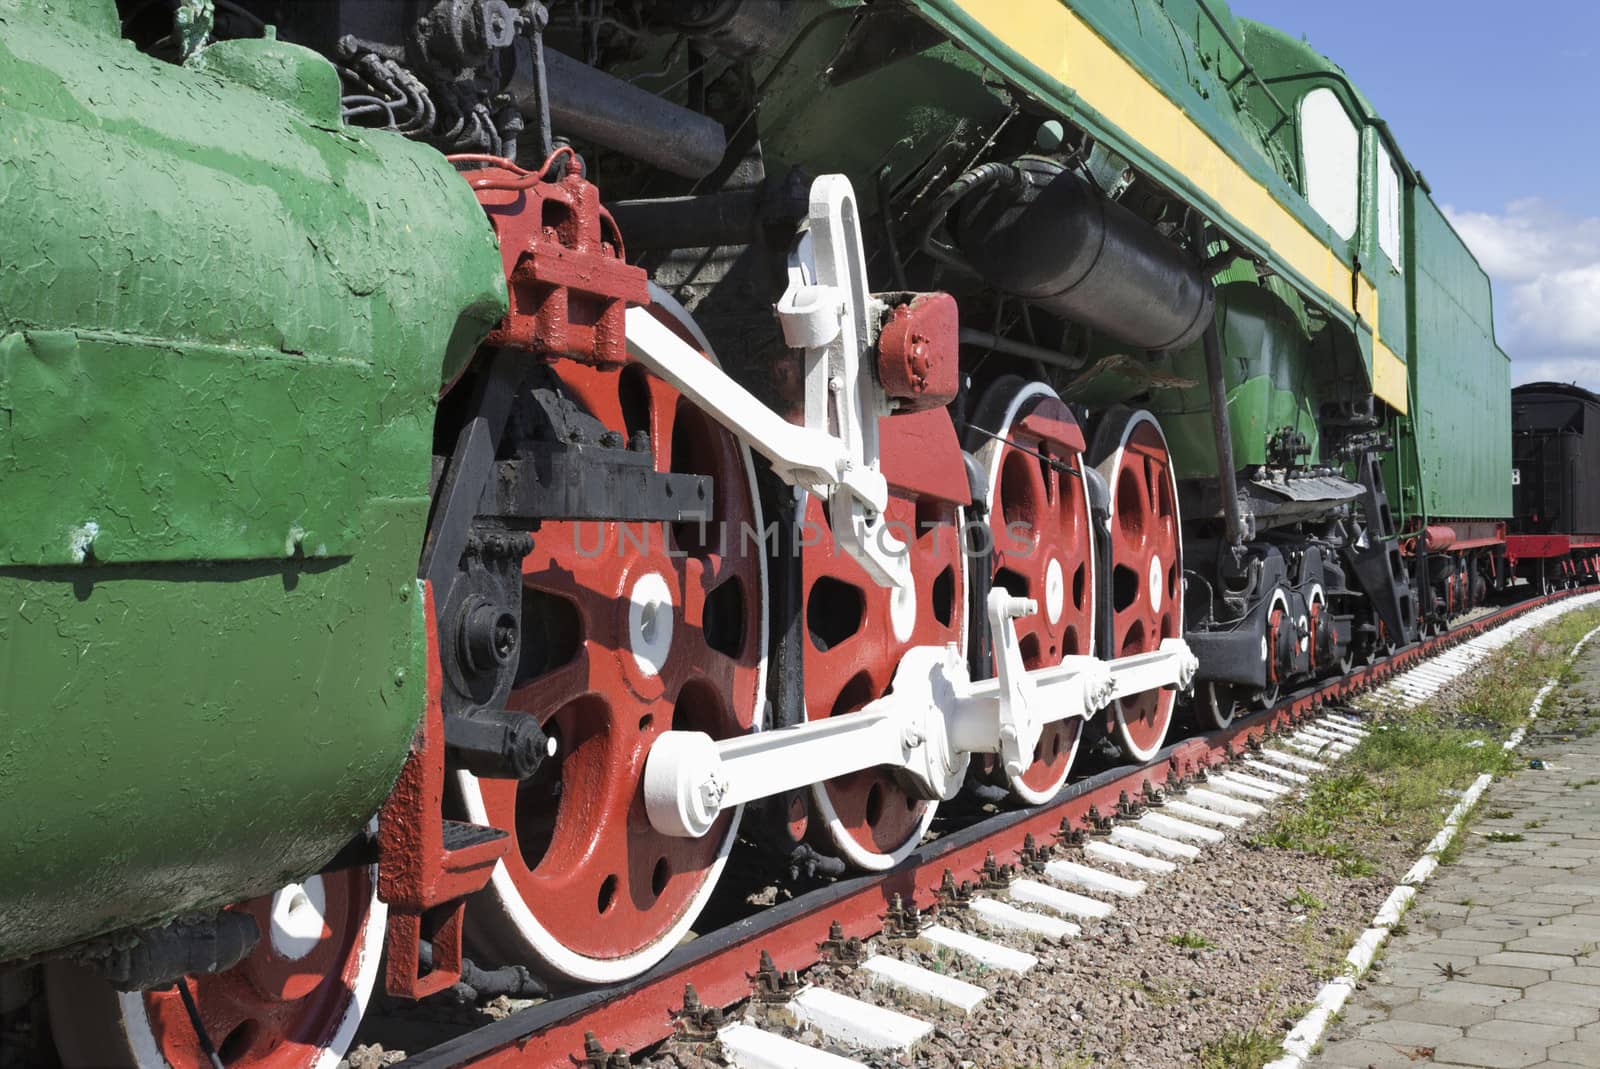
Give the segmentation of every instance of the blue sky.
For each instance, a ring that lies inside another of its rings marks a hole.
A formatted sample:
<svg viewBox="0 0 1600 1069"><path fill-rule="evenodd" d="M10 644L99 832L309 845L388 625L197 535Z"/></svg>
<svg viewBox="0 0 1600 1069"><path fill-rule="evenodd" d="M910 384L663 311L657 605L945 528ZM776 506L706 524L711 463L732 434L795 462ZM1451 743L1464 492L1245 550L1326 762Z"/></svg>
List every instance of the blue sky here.
<svg viewBox="0 0 1600 1069"><path fill-rule="evenodd" d="M1552 378L1600 389L1600 44L1600 4L1570 0L1539 0L1511 7L1474 0L1232 0L1233 11L1301 36L1340 64L1369 97L1495 282L1497 335L1513 361L1513 382Z"/></svg>

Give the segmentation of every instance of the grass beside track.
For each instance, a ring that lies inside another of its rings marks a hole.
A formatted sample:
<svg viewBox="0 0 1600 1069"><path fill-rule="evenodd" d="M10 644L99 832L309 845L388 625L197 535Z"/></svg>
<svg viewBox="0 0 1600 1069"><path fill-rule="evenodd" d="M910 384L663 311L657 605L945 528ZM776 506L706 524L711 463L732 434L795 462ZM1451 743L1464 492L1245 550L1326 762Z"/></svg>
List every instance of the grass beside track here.
<svg viewBox="0 0 1600 1069"><path fill-rule="evenodd" d="M1501 748L1505 737L1523 720L1538 690L1550 679L1564 676L1573 644L1600 623L1600 608L1568 614L1493 655L1461 684L1450 687L1430 701L1414 707L1392 705L1378 710L1374 730L1339 762L1336 773L1316 778L1302 797L1282 806L1259 840L1263 846L1296 851L1330 859L1342 876L1363 876L1377 871L1377 857L1393 853L1397 844L1408 859L1434 836L1458 793L1481 773L1503 774L1520 760Z"/></svg>
<svg viewBox="0 0 1600 1069"><path fill-rule="evenodd" d="M1261 848L1291 851L1328 860L1337 876L1354 879L1392 871L1397 878L1436 833L1462 790L1482 773L1504 774L1521 760L1500 745L1525 717L1538 690L1550 679L1570 679L1570 652L1581 637L1600 624L1600 608L1568 614L1493 655L1465 679L1424 704L1411 707L1392 705L1375 710L1373 730L1327 774L1316 777L1301 796L1278 805L1270 823L1254 842ZM1328 979L1347 970L1345 955L1359 933L1318 923L1325 903L1298 888L1287 899L1305 909L1306 921L1297 932L1311 974ZM1207 1045L1200 1054L1200 1069L1259 1069L1281 1054L1282 1031L1264 1021L1260 1027L1225 1036ZM1443 865L1455 861L1465 837L1459 833L1439 859Z"/></svg>

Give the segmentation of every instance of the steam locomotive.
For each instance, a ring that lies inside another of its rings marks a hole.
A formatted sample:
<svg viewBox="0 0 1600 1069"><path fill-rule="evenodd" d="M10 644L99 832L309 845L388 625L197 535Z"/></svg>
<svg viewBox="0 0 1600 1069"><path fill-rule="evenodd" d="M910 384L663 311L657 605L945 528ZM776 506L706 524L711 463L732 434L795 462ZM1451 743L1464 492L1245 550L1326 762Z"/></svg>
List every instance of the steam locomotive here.
<svg viewBox="0 0 1600 1069"><path fill-rule="evenodd" d="M337 1062L375 985L416 998L449 987L472 960L527 967L550 987L604 984L640 974L691 933L736 844L779 872L890 868L916 848L941 804L980 783L1027 804L1054 797L1086 746L1151 760L1180 716L1209 727L1443 627L1513 578L1511 392L1485 277L1373 106L1339 67L1301 40L1231 14L1220 0L826 0L325 0L0 0L0 314L0 474L10 506L0 542L0 1016L27 1020L62 1065L303 1066Z"/></svg>

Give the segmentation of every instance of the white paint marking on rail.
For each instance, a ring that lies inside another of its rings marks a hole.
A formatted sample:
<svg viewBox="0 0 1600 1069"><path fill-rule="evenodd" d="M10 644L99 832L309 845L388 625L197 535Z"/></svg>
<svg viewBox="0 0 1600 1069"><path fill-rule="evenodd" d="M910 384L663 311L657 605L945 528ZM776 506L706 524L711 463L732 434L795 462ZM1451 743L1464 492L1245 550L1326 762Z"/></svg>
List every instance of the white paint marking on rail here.
<svg viewBox="0 0 1600 1069"><path fill-rule="evenodd" d="M1177 866L1172 862L1138 853L1100 840L1091 840L1084 845L1085 855L1108 862L1125 865L1131 868L1158 874L1166 874L1176 871Z"/></svg>
<svg viewBox="0 0 1600 1069"><path fill-rule="evenodd" d="M1025 974L1037 964L1037 959L1034 955L940 925L933 925L919 933L919 940L935 947L949 950L974 960L992 969Z"/></svg>
<svg viewBox="0 0 1600 1069"><path fill-rule="evenodd" d="M1137 822L1138 828L1173 839L1211 844L1221 843L1225 838L1224 833L1215 829L1176 818L1165 813L1152 811L1141 816Z"/></svg>
<svg viewBox="0 0 1600 1069"><path fill-rule="evenodd" d="M1045 875L1052 880L1078 888L1132 898L1142 894L1147 885L1143 880L1130 879L1071 861L1057 860L1046 863Z"/></svg>
<svg viewBox="0 0 1600 1069"><path fill-rule="evenodd" d="M979 920L997 929L1020 932L1053 941L1064 942L1077 936L1081 930L1078 925L1058 918L1024 910L1005 902L986 898L973 898L969 903L969 908Z"/></svg>
<svg viewBox="0 0 1600 1069"><path fill-rule="evenodd" d="M730 1063L738 1069L864 1069L863 1064L819 1049L745 1023L736 1023L719 1030L718 1039Z"/></svg>
<svg viewBox="0 0 1600 1069"><path fill-rule="evenodd" d="M969 1015L987 996L987 991L980 986L903 961L882 955L875 955L862 963L861 968L875 985L892 987L917 999L950 1007Z"/></svg>
<svg viewBox="0 0 1600 1069"><path fill-rule="evenodd" d="M819 987L805 987L787 1005L788 1010L799 1020L835 1042L851 1047L908 1052L933 1031L933 1023L865 1002Z"/></svg>
<svg viewBox="0 0 1600 1069"><path fill-rule="evenodd" d="M1109 916L1116 911L1110 904L1033 880L1020 879L1013 882L1008 889L1010 896L1017 901L1038 906L1069 917L1087 920L1098 920Z"/></svg>

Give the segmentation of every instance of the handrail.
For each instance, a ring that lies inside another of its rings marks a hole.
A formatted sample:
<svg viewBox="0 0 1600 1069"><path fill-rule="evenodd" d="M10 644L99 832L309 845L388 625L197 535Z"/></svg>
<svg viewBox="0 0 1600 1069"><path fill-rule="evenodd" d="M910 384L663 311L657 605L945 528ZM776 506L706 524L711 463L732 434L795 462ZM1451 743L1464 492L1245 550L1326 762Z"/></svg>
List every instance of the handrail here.
<svg viewBox="0 0 1600 1069"><path fill-rule="evenodd" d="M1272 137L1284 123L1292 120L1292 114L1278 99L1266 81L1256 70L1241 47L1234 41L1230 32L1208 5L1207 0L1194 0L1200 11L1205 14L1242 66L1240 73L1225 84L1230 92L1247 77L1253 77L1279 114L1279 120L1267 131L1267 137Z"/></svg>

